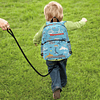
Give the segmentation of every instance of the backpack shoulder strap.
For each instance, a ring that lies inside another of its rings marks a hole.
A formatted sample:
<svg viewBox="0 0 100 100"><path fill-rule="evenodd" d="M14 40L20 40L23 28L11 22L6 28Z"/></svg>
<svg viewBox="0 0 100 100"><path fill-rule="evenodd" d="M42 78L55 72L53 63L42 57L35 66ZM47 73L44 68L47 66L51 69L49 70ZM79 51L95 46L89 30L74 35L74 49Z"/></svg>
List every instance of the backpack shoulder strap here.
<svg viewBox="0 0 100 100"><path fill-rule="evenodd" d="M50 23L52 22L47 21L46 24L47 25L43 27L45 28L45 27L49 26L54 25L63 25L65 27L64 23L65 25L65 22L68 22L66 21L56 22Z"/></svg>
<svg viewBox="0 0 100 100"><path fill-rule="evenodd" d="M62 24L66 24L64 23L68 21L61 21Z"/></svg>

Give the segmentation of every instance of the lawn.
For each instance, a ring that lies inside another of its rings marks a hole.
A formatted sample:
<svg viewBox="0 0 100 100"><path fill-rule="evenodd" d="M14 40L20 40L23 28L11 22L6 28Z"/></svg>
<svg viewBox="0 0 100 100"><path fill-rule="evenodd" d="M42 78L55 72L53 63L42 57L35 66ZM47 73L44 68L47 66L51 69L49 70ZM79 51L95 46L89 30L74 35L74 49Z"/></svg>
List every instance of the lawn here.
<svg viewBox="0 0 100 100"><path fill-rule="evenodd" d="M74 21L72 22L80 21L84 16L88 20L85 26L80 29L72 31L68 31L72 49L73 53L71 57L69 57L66 68L67 78L67 84L65 88L62 88L61 97L59 100L100 100L100 45L100 0L94 0L96 1L90 0L55 0L60 3L63 7L64 16L63 21ZM44 77L39 76L30 66L25 59L19 49L16 43L11 35L8 34L7 31L2 31L2 29L0 29L0 100L53 100L53 95L51 87L51 83L52 83L50 76ZM18 41L26 55L29 60L33 65L40 73L44 75L48 73L48 69L46 63L46 61L42 58L40 54L41 48L41 41L40 44L36 47L33 43L33 38L38 31L46 21L44 15L44 6L51 1L49 0L0 0L0 18L3 18L8 21L13 32Z"/></svg>

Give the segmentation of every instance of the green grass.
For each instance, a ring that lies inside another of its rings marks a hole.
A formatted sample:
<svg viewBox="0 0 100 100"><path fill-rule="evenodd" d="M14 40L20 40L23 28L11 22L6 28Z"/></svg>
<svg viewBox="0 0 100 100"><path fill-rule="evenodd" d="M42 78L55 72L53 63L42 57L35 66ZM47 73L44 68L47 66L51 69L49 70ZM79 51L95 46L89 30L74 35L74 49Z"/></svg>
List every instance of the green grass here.
<svg viewBox="0 0 100 100"><path fill-rule="evenodd" d="M72 21L77 21L81 20L81 18L85 17L88 21L85 26L80 29L73 31L69 31L69 39L70 39L73 52L73 55L68 59L68 63L67 64L66 69L68 80L68 82L65 88L62 88L61 96L60 100L100 100L100 45L100 9L99 11L100 5L100 0L94 0L96 1L90 0L55 0L58 2L63 6L64 13L64 17L63 20ZM6 31L2 31L2 29L0 29L0 100L53 100L51 86L51 80L50 76L48 76L44 78L40 76L32 69L23 56L16 44L14 40ZM41 74L45 74L48 73L48 69L46 65L45 60L41 58L40 53L41 48L40 47L41 42L36 48L33 44L33 38L38 31L45 22L44 11L44 6L51 0L43 0L45 1L39 0L0 0L0 17L3 18L9 22L11 28L25 53L30 61L33 65Z"/></svg>

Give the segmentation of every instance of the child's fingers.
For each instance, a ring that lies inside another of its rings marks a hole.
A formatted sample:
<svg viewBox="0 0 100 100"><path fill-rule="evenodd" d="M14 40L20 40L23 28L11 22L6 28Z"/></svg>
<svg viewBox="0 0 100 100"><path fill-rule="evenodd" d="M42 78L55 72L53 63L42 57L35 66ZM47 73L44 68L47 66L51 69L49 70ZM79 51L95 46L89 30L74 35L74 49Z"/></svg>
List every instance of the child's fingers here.
<svg viewBox="0 0 100 100"><path fill-rule="evenodd" d="M37 44L34 45L37 46Z"/></svg>
<svg viewBox="0 0 100 100"><path fill-rule="evenodd" d="M87 19L86 18L82 18L81 22L82 21L88 22L87 21Z"/></svg>

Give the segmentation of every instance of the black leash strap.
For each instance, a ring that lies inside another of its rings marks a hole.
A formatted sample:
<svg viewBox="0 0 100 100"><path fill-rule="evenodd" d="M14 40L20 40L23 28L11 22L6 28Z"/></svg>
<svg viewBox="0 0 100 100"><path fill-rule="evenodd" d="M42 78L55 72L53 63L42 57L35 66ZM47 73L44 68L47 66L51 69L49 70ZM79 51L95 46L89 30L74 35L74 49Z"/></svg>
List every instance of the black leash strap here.
<svg viewBox="0 0 100 100"><path fill-rule="evenodd" d="M13 33L11 29L7 29L7 31L15 40L17 44L23 55L32 68L37 72L40 76L45 77L51 73L51 72L54 68L53 67L49 73L45 75L41 75L33 66L28 59L24 53L18 42Z"/></svg>

